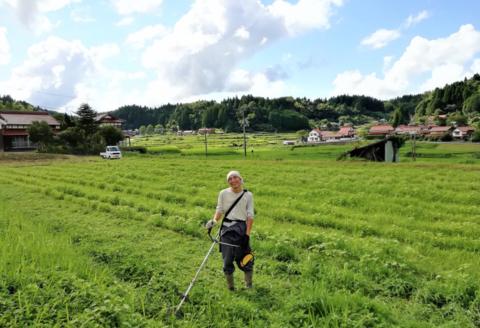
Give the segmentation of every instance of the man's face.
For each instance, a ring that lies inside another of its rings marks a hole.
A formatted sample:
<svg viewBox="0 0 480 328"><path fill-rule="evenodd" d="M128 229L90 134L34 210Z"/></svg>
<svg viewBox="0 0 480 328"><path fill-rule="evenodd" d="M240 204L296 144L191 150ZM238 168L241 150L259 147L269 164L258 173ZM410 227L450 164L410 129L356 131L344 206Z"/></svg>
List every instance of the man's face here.
<svg viewBox="0 0 480 328"><path fill-rule="evenodd" d="M241 185L241 179L237 176L231 176L228 181L230 187L235 189L240 187Z"/></svg>

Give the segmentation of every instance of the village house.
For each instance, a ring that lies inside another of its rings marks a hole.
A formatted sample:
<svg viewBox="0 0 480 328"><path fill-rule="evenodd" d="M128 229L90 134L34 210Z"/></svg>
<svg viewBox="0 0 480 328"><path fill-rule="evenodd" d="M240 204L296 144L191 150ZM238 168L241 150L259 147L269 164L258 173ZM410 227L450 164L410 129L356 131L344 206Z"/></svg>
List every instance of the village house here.
<svg viewBox="0 0 480 328"><path fill-rule="evenodd" d="M318 129L316 128L311 131L310 132L308 136L307 141L309 143L317 143L321 142L321 131Z"/></svg>
<svg viewBox="0 0 480 328"><path fill-rule="evenodd" d="M343 139L350 138L355 138L355 129L351 126L342 126L338 132L337 133L338 138Z"/></svg>
<svg viewBox="0 0 480 328"><path fill-rule="evenodd" d="M195 135L197 132L194 130L179 130L177 133L178 136Z"/></svg>
<svg viewBox="0 0 480 328"><path fill-rule="evenodd" d="M30 150L36 148L36 145L30 141L28 133L28 127L32 125L32 123L36 121L40 122L42 121L47 122L54 132L59 131L60 129L60 123L47 112L33 112L11 111L0 111L0 151Z"/></svg>
<svg viewBox="0 0 480 328"><path fill-rule="evenodd" d="M215 133L215 128L202 128L198 130L198 134L204 135L205 134L215 134L216 132Z"/></svg>
<svg viewBox="0 0 480 328"><path fill-rule="evenodd" d="M386 124L380 124L372 126L369 130L368 135L368 136L375 137L385 137L390 135L394 133L395 130L392 125Z"/></svg>
<svg viewBox="0 0 480 328"><path fill-rule="evenodd" d="M108 125L116 127L120 129L122 128L122 124L124 123L124 120L118 118L108 113L100 113L96 115L96 121L99 125L100 126L108 126Z"/></svg>
<svg viewBox="0 0 480 328"><path fill-rule="evenodd" d="M452 134L453 138L465 140L470 138L475 130L473 127L467 126L461 126L463 127L458 127L453 130Z"/></svg>
<svg viewBox="0 0 480 328"><path fill-rule="evenodd" d="M311 143L316 143L324 141L329 141L342 140L351 139L355 138L355 130L350 126L342 126L339 131L322 131L316 128L311 131L310 132L306 142Z"/></svg>
<svg viewBox="0 0 480 328"><path fill-rule="evenodd" d="M415 135L419 136L428 133L428 129L426 126L422 125L400 125L395 128L395 134L400 135Z"/></svg>
<svg viewBox="0 0 480 328"><path fill-rule="evenodd" d="M454 129L454 127L450 126L431 126L428 131L428 136L433 137L441 137L447 134L451 134Z"/></svg>

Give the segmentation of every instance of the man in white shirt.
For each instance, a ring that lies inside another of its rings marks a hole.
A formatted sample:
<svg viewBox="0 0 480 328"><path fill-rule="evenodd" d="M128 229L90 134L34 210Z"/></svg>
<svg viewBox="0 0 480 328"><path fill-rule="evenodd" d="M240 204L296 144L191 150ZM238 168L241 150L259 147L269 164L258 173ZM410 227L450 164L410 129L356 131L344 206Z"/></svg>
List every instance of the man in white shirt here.
<svg viewBox="0 0 480 328"><path fill-rule="evenodd" d="M234 290L234 284L233 273L235 270L233 263L235 261L238 267L245 272L245 285L248 289L252 287L253 270L253 261L248 262L245 266L241 262L247 252L250 252L249 240L254 218L254 206L252 193L243 189L243 179L238 171L230 171L227 175L227 182L231 187L220 191L215 214L213 219L207 222L206 227L208 229L212 228L230 208L235 201L240 197L239 201L232 209L224 219L220 232L220 241L226 243L241 246L237 247L224 245L220 245L223 261L223 269L227 282L227 286L229 290Z"/></svg>

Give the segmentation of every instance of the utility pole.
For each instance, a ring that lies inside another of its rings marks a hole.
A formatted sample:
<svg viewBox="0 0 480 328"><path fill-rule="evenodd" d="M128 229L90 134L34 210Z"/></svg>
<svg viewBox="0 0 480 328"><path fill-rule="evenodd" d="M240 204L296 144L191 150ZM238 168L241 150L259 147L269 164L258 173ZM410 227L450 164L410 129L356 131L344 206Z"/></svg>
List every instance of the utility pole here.
<svg viewBox="0 0 480 328"><path fill-rule="evenodd" d="M412 136L413 139L412 144L412 157L413 161L416 161L416 133L413 133Z"/></svg>
<svg viewBox="0 0 480 328"><path fill-rule="evenodd" d="M207 138L207 128L205 128L204 140L205 146L205 155L207 158L208 154Z"/></svg>
<svg viewBox="0 0 480 328"><path fill-rule="evenodd" d="M246 157L246 139L245 128L246 124L245 115L245 107L242 111L243 133L243 140L244 154L245 159Z"/></svg>

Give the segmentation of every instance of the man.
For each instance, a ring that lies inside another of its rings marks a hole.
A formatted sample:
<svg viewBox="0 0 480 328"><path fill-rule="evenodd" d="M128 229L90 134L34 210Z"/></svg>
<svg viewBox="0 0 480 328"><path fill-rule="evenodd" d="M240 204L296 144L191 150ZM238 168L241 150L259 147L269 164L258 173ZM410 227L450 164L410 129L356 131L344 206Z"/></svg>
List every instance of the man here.
<svg viewBox="0 0 480 328"><path fill-rule="evenodd" d="M230 187L221 191L218 197L218 201L214 218L206 223L205 227L210 230L231 207L238 198L239 200L224 219L220 232L220 241L224 243L241 246L237 247L224 245L220 245L223 261L223 269L229 290L234 290L234 283L233 274L235 270L233 263L235 261L238 267L245 272L245 285L248 289L252 287L253 270L253 261L248 262L245 266L240 264L246 253L250 252L249 240L254 218L254 206L252 193L243 189L243 179L238 171L230 171L227 175L227 181Z"/></svg>

